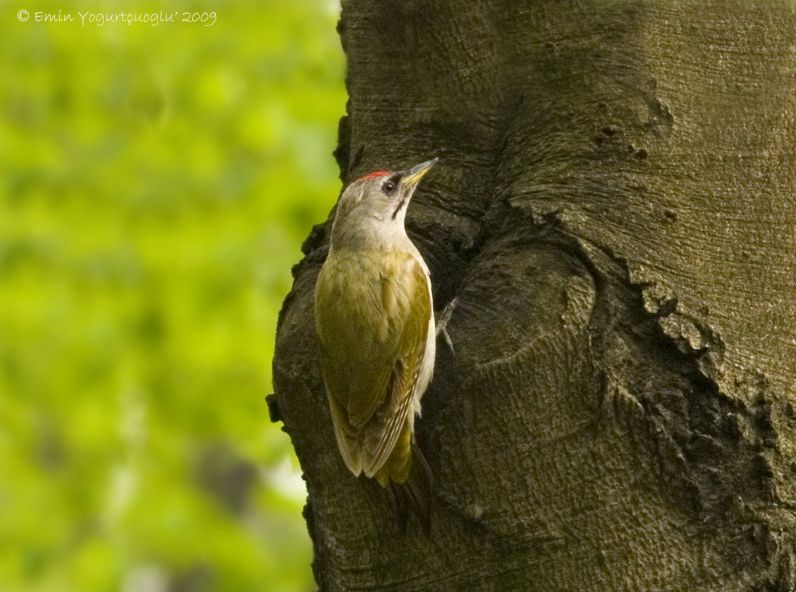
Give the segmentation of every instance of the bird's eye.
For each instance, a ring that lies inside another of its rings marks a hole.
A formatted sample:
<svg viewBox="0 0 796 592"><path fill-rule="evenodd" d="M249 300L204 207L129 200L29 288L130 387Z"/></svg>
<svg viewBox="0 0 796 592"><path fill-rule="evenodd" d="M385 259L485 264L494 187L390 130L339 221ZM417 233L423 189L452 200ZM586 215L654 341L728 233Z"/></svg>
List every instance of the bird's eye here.
<svg viewBox="0 0 796 592"><path fill-rule="evenodd" d="M395 189L396 187L396 183L392 180L388 180L383 183L382 188L383 192L388 194L392 193Z"/></svg>

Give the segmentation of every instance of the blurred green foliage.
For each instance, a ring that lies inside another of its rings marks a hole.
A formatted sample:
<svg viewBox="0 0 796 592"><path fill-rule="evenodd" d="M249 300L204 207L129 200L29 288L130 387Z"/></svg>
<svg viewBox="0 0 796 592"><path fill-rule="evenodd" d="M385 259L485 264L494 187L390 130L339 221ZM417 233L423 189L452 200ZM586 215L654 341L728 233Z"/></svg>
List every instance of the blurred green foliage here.
<svg viewBox="0 0 796 592"><path fill-rule="evenodd" d="M273 0L257 3L203 1L41 3L0 2L0 509L0 591L154 592L200 590L312 591L310 543L300 513L305 494L286 435L269 423L263 397L272 390L270 370L277 313L290 284L290 266L300 258L299 245L313 224L325 218L340 188L332 156L338 117L344 112L343 59L335 29L338 5L327 0ZM142 23L81 26L78 11L119 12L216 11L216 24L165 22L156 27ZM74 22L34 22L36 11L59 14L72 14ZM31 12L27 23L16 18L21 8Z"/></svg>

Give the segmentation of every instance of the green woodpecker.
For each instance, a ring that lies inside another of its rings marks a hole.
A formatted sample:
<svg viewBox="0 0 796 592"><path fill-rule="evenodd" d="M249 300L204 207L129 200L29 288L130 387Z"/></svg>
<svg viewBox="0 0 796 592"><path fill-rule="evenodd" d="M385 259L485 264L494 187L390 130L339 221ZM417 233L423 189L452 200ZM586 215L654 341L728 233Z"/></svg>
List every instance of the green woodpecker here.
<svg viewBox="0 0 796 592"><path fill-rule="evenodd" d="M346 188L339 201L332 229L329 252L318 278L315 291L315 319L320 348L322 372L338 447L345 464L355 476L364 475L391 489L405 525L406 512L411 505L427 526L431 495L431 474L419 450L414 444L414 419L420 412L420 401L432 377L435 359L436 333L429 271L418 250L406 234L404 223L407 207L419 182L438 160L434 159L400 172L377 171L357 179Z"/></svg>

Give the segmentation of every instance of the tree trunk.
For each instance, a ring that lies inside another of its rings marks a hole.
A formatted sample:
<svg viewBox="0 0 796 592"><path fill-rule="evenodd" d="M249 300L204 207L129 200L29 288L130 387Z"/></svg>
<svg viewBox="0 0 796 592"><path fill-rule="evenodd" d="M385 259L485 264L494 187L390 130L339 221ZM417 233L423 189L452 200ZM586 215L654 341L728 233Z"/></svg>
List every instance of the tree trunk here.
<svg viewBox="0 0 796 592"><path fill-rule="evenodd" d="M341 120L338 159L346 182L375 168L400 168L438 155L442 160L421 186L408 214L408 231L430 266L437 309L456 295L459 299L449 327L456 353L439 344L434 382L426 394L417 437L435 475L436 512L429 537L419 527L400 533L388 495L374 482L351 477L337 451L318 365L313 318L313 287L326 252L330 224L318 226L308 240L280 319L274 368L278 408L305 472L309 496L305 514L315 550L314 571L320 590L420 591L795 590L796 581L796 12L789 1L456 0L344 2L340 29L348 60L349 114Z"/></svg>

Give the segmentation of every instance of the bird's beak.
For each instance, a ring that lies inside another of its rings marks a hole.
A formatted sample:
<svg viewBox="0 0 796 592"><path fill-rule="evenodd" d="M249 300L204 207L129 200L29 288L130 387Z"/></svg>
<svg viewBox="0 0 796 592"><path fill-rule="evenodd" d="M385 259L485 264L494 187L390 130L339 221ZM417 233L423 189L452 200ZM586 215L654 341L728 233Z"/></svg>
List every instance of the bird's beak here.
<svg viewBox="0 0 796 592"><path fill-rule="evenodd" d="M409 194L414 190L420 181L431 169L435 165L439 159L435 158L417 165L407 170L402 173L400 182L403 187L409 190Z"/></svg>

